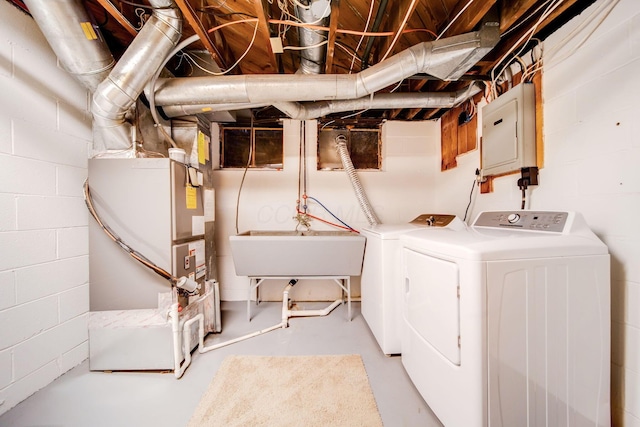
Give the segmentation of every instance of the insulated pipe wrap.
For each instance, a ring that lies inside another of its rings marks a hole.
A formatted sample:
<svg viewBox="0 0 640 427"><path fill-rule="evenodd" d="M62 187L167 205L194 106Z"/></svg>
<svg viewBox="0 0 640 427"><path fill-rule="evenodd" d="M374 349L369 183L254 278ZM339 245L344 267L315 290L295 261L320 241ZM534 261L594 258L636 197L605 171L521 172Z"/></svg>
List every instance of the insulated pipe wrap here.
<svg viewBox="0 0 640 427"><path fill-rule="evenodd" d="M166 57L180 40L182 23L179 10L174 7L173 1L161 0L149 0L153 8L153 14L122 56L107 78L97 88L93 98L92 111L94 118L94 128L101 136L106 149L126 149L132 145L131 126L125 122L125 116L143 90L146 84L162 65Z"/></svg>
<svg viewBox="0 0 640 427"><path fill-rule="evenodd" d="M107 77L115 62L97 27L93 26L90 17L79 0L25 0L24 2L59 60L62 67L93 93L100 83Z"/></svg>
<svg viewBox="0 0 640 427"><path fill-rule="evenodd" d="M352 162L347 148L346 139L344 135L341 134L336 137L336 147L344 168L349 178L361 208L367 219L368 223L372 226L380 223L371 206L358 177Z"/></svg>
<svg viewBox="0 0 640 427"><path fill-rule="evenodd" d="M452 108L483 90L478 84L474 83L467 88L456 92L444 93L440 92L432 93L388 93L376 94L373 98L369 96L353 99L322 101L308 103L286 102L275 103L274 107L296 120L308 120L326 116L333 113L366 109L413 108Z"/></svg>
<svg viewBox="0 0 640 427"><path fill-rule="evenodd" d="M162 79L158 79L155 101L157 106L187 104L212 104L224 102L253 103L268 103L273 104L292 101L313 101L360 98L380 90L418 73L424 73L432 75L443 80L456 80L495 46L499 40L499 30L495 27L484 25L481 31L464 34L432 42L423 42L401 52L384 61L356 74L324 75L307 75L303 74L287 75L257 75Z"/></svg>

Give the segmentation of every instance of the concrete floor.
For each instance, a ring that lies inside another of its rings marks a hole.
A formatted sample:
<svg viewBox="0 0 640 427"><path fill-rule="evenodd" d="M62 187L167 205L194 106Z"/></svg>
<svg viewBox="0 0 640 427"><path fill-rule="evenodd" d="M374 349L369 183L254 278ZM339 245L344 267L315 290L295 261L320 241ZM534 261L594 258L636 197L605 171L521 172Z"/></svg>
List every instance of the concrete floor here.
<svg viewBox="0 0 640 427"><path fill-rule="evenodd" d="M418 393L403 368L400 356L384 356L359 311L359 303L353 303L353 321L347 321L346 305L339 306L327 317L291 318L289 328L280 329L204 354L195 353L191 365L180 380L175 379L173 373L90 372L87 361L65 374L0 417L0 426L13 427L42 426L86 427L113 426L185 426L226 355L269 355L358 354L362 356L382 419L385 426L426 427L441 425ZM205 345L221 342L280 323L281 304L265 302L254 308L252 322L247 322L245 302L222 302L222 333L207 336ZM300 308L321 308L317 304Z"/></svg>

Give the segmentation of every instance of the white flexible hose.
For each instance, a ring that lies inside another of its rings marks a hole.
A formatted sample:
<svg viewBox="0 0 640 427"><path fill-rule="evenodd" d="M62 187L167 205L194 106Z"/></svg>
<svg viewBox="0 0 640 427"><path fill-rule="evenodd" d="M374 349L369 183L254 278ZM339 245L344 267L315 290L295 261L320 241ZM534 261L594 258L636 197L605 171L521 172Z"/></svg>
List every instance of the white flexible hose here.
<svg viewBox="0 0 640 427"><path fill-rule="evenodd" d="M335 138L337 150L342 162L343 167L349 178L361 208L371 226L381 223L373 210L357 175L349 154L346 143L346 138L342 133Z"/></svg>

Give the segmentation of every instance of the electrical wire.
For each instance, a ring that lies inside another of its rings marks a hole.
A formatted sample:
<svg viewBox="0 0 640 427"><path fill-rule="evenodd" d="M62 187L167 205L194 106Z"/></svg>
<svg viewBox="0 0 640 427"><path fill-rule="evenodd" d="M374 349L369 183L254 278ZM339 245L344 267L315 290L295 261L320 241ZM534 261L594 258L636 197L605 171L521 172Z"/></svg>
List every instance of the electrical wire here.
<svg viewBox="0 0 640 427"><path fill-rule="evenodd" d="M110 239L114 241L120 248L126 252L133 258L163 278L170 281L173 286L178 280L168 272L157 265L140 253L129 246L119 237L104 223L95 209L88 181L88 178L84 183L83 187L85 203L91 215L96 221L97 223Z"/></svg>
<svg viewBox="0 0 640 427"><path fill-rule="evenodd" d="M446 32L451 26L462 14L473 2L475 0L469 0L467 3L448 24L441 32L436 38L436 40L439 40Z"/></svg>
<svg viewBox="0 0 640 427"><path fill-rule="evenodd" d="M304 46L285 46L281 49L286 50L294 50L298 51L316 48L328 44L328 40L325 40L325 41L318 43L314 45Z"/></svg>
<svg viewBox="0 0 640 427"><path fill-rule="evenodd" d="M254 136L253 125L253 114L251 117L251 134L249 150L247 163L244 169L237 195L236 207L235 218L235 224L236 234L239 234L239 225L238 227L239 219L239 209L241 193L247 172L251 164L253 153Z"/></svg>
<svg viewBox="0 0 640 427"><path fill-rule="evenodd" d="M368 16L364 27L364 31L367 31L373 12L373 10L375 2L374 0L370 0L370 7ZM363 41L365 36L363 35L362 35L359 40L359 41L355 50L355 53L357 54L358 51ZM353 55L349 70L349 74L351 74L355 63L356 55L355 55Z"/></svg>
<svg viewBox="0 0 640 427"><path fill-rule="evenodd" d="M467 217L470 206L471 206L473 193L476 185L477 183L476 179L474 179L469 196L469 201L465 211L465 216L464 214L463 222L466 222Z"/></svg>
<svg viewBox="0 0 640 427"><path fill-rule="evenodd" d="M306 198L312 200L320 205L327 212L334 218L344 226L344 227L341 228L345 228L352 231L356 231L355 229L347 224L330 211L328 208L317 199L313 197L309 196Z"/></svg>
<svg viewBox="0 0 640 427"><path fill-rule="evenodd" d="M612 0L607 3L600 4L585 20L554 46L547 50L546 61L548 63L552 60L557 63L558 62L566 59L575 53L591 36L595 31L609 15L620 0ZM567 42L577 35L577 33L585 29L600 14L599 22L587 33L583 39L574 46L560 58L553 58L553 57L561 47L565 46Z"/></svg>
<svg viewBox="0 0 640 427"><path fill-rule="evenodd" d="M515 50L520 46L521 46L520 50L513 56L520 56L522 52L532 38L536 31L538 26L564 1L562 0L554 0L546 9L534 25L525 32L499 60L491 71L491 75L492 87L494 98L497 98L497 94L496 83L497 79L509 65L511 61L507 62L496 75L496 70L501 63ZM523 43L526 38L527 40Z"/></svg>
<svg viewBox="0 0 640 427"><path fill-rule="evenodd" d="M398 39L403 32L403 30L411 14L414 9L417 0L412 0L411 4L410 4L401 24L398 28L398 30L395 35L386 52L380 61L384 61L392 51Z"/></svg>

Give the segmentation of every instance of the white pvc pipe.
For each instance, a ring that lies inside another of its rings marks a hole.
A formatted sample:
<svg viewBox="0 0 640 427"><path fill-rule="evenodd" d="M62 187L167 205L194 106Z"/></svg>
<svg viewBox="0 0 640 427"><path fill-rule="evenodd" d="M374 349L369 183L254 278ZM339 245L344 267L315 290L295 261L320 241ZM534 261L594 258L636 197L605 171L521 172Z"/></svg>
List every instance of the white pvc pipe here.
<svg viewBox="0 0 640 427"><path fill-rule="evenodd" d="M342 299L338 299L330 305L324 309L310 310L287 310L287 317L301 317L326 316L338 306L342 303Z"/></svg>
<svg viewBox="0 0 640 427"><path fill-rule="evenodd" d="M180 323L177 303L172 305L169 314L171 320L174 340L174 374L177 379L181 378L191 362L191 334L189 330L192 324L198 321L198 352L203 353L218 349L280 328L288 328L288 318L296 317L325 316L343 302L340 298L324 309L323 310L305 310L295 311L289 310L288 304L289 298L289 292L293 285L288 283L283 292L282 311L282 318L281 322L273 326L226 341L205 347L204 344L204 316L201 312L185 322L182 329L182 341L180 338ZM182 356L184 352L184 362L181 364Z"/></svg>

